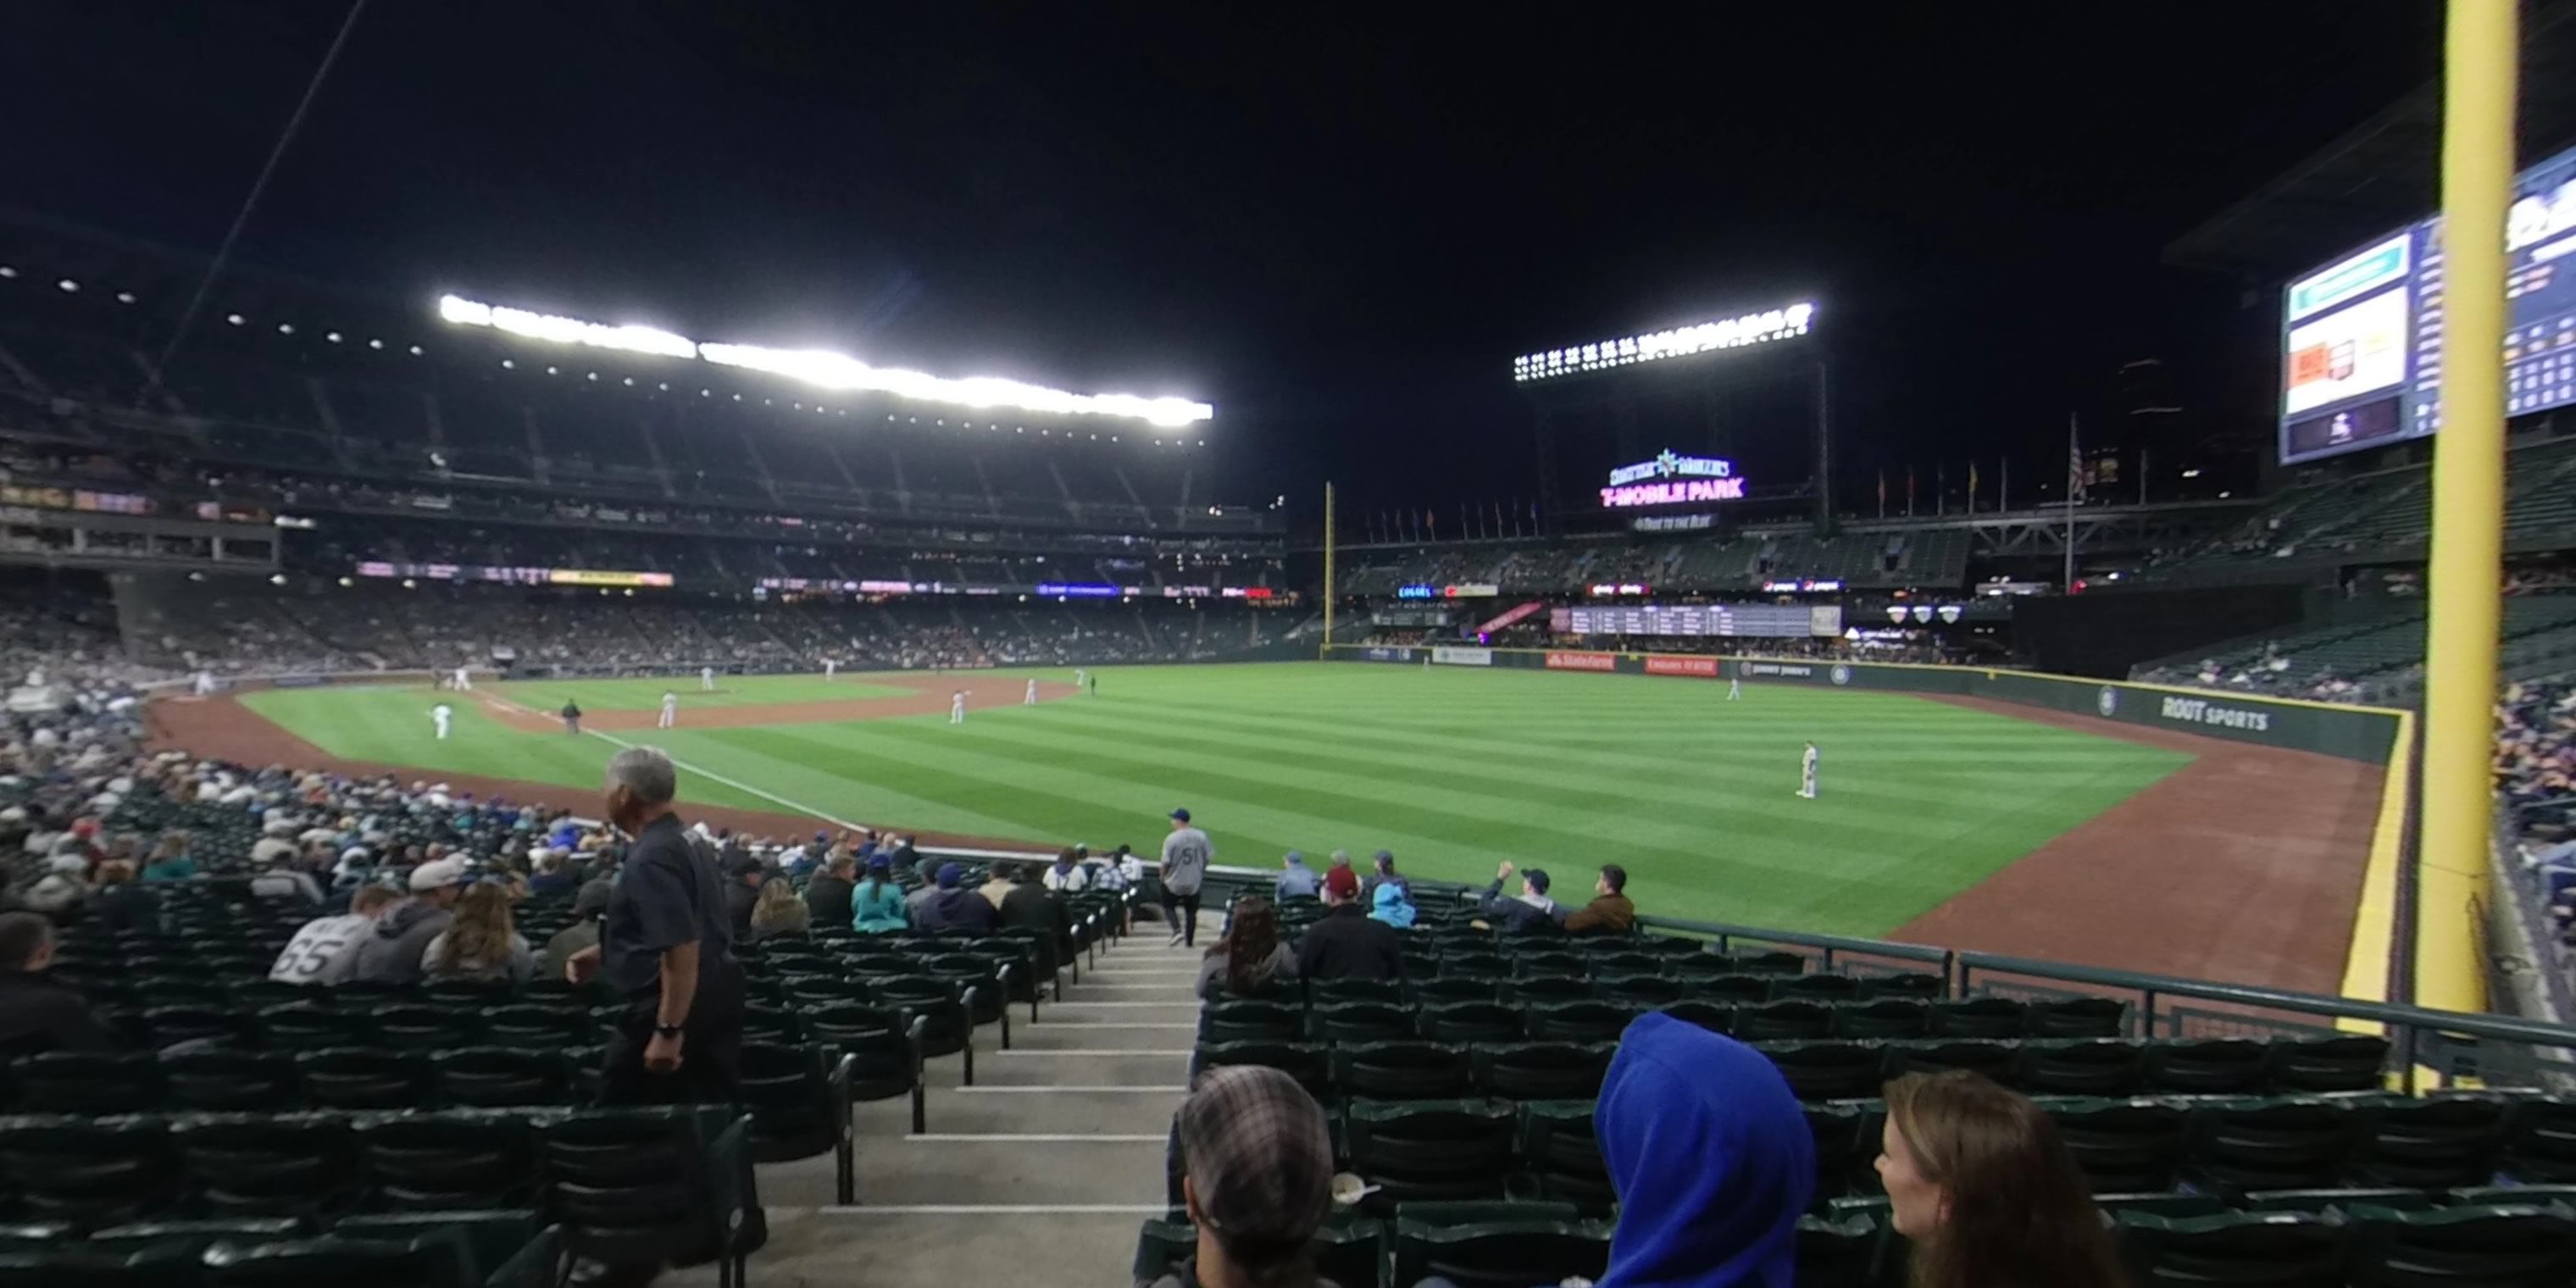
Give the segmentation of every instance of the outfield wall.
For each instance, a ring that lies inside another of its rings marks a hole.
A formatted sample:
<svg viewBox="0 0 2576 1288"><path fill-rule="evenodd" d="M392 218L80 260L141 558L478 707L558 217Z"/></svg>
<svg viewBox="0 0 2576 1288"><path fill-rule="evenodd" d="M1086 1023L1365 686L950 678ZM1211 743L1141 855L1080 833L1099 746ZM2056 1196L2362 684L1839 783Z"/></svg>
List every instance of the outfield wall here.
<svg viewBox="0 0 2576 1288"><path fill-rule="evenodd" d="M2269 747L2316 752L2373 764L2388 763L2400 713L2394 710L2210 692L2165 686L1970 667L1663 654L1572 649L1532 650L1436 646L1334 646L1325 660L1447 665L1649 675L1977 697L2085 715L2124 724L2188 732Z"/></svg>
<svg viewBox="0 0 2576 1288"><path fill-rule="evenodd" d="M2398 940L2398 906L2405 901L2412 825L2411 763L2415 730L2411 712L1987 668L1567 649L1506 649L1424 644L1420 646L1331 646L1323 660L1642 675L1983 698L2085 716L2117 724L2185 732L2267 747L2324 754L2385 767L2385 785L2348 953L2343 992L2375 1003L2391 1000L2392 984L2411 980L2414 997L2447 1009L2484 1010L2484 968L2474 918L2454 915L2416 917L2409 943Z"/></svg>

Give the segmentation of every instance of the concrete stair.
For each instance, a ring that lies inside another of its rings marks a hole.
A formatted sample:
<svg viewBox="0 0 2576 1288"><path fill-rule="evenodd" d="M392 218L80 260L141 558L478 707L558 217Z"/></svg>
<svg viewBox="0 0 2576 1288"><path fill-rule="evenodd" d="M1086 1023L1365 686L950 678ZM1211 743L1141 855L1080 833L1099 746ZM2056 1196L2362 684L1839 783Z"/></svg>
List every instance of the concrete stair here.
<svg viewBox="0 0 2576 1288"><path fill-rule="evenodd" d="M831 1156L760 1168L759 1183L772 1235L748 1268L753 1288L948 1288L967 1283L1009 1283L1018 1288L1083 1288L1127 1282L1139 1222L1163 1211L1166 1137L1184 1089L1199 1005L1192 992L1202 948L1166 948L1153 923L1140 923L1128 938L1098 955L1057 1002L1050 991L1032 1023L1023 1004L1012 1018L1013 1049L1000 1051L994 1026L977 1033L976 1086L963 1087L961 1056L930 1061L926 1135L909 1135L909 1103L899 1099L856 1106L858 1206L837 1206ZM715 1284L712 1266L671 1272L659 1282L674 1285Z"/></svg>

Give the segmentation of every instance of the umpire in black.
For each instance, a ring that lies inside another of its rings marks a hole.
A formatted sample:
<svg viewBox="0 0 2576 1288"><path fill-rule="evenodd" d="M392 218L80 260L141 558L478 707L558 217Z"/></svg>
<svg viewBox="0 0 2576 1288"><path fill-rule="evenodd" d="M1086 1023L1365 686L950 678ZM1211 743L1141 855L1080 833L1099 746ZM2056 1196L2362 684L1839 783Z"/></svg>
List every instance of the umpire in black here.
<svg viewBox="0 0 2576 1288"><path fill-rule="evenodd" d="M676 770L665 752L640 745L619 751L607 764L606 818L632 838L605 916L600 943L568 960L567 976L577 984L596 977L624 1008L604 1056L602 1098L607 1103L730 1103L738 1099L745 990L743 969L733 954L725 901L715 869L695 852L674 809Z"/></svg>

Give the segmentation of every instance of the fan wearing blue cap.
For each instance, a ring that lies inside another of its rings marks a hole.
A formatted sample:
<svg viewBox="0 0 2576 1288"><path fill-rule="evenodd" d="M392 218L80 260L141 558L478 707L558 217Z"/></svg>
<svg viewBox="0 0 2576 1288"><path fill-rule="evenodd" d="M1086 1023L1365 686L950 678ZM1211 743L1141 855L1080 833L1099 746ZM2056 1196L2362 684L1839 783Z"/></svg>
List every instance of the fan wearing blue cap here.
<svg viewBox="0 0 2576 1288"><path fill-rule="evenodd" d="M1194 945L1202 885L1214 855L1208 835L1193 825L1190 810L1178 807L1170 813L1171 830L1162 847L1160 862L1161 901L1166 922L1173 927L1168 946Z"/></svg>

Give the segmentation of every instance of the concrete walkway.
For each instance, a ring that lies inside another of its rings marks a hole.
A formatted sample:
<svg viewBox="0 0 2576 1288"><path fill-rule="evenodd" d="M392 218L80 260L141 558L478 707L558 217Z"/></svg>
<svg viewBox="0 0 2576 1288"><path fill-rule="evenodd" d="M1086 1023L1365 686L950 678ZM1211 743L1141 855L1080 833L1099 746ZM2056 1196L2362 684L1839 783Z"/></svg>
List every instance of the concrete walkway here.
<svg viewBox="0 0 2576 1288"><path fill-rule="evenodd" d="M1033 1025L1023 1003L1013 1016L1013 1050L1001 1051L995 1026L978 1029L975 1087L961 1087L961 1056L929 1062L928 1133L908 1135L908 1099L857 1106L858 1206L834 1204L831 1156L760 1168L759 1184L772 1232L767 1247L750 1261L751 1288L955 1288L962 1284L1007 1283L1019 1288L1090 1288L1127 1283L1139 1222L1164 1210L1163 1175L1167 1129L1183 1095L1198 1009L1192 990L1202 949L1165 948L1157 923L1141 921L1122 945L1101 953L1059 1002L1045 1000ZM670 1272L659 1283L690 1288L716 1283L713 1266Z"/></svg>

